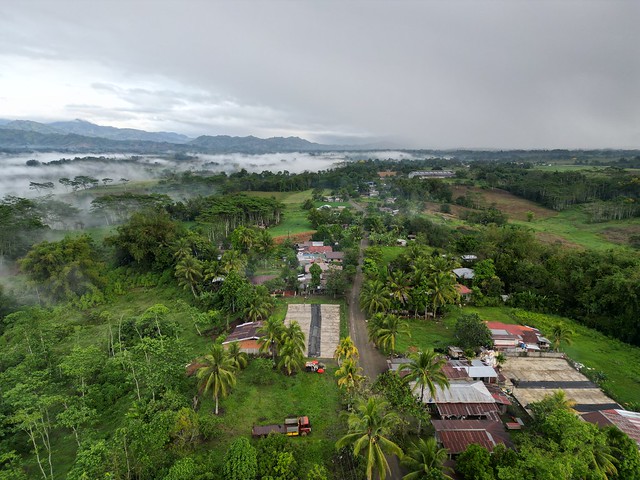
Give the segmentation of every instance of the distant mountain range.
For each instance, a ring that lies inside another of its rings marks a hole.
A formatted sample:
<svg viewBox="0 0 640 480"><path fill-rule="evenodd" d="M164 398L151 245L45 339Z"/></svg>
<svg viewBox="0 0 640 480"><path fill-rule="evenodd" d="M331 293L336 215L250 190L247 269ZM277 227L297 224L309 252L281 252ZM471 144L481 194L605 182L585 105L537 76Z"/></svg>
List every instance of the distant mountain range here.
<svg viewBox="0 0 640 480"><path fill-rule="evenodd" d="M144 153L188 152L211 153L267 153L290 152L325 151L338 149L351 150L356 148L331 146L313 143L298 137L278 137L263 139L252 136L244 137L233 137L224 135L214 136L202 136L192 139L184 135L171 132L148 132L143 130L118 128L98 125L82 120L61 122L43 123L26 120L0 120L0 150L13 152L37 150L42 151L51 150L71 152L113 153L120 152Z"/></svg>

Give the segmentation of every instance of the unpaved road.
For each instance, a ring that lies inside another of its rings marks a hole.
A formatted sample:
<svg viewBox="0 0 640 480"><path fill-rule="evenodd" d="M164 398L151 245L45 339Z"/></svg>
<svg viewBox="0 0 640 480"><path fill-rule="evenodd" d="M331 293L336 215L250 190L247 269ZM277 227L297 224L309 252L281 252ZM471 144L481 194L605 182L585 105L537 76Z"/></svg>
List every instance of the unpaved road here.
<svg viewBox="0 0 640 480"><path fill-rule="evenodd" d="M364 314L359 306L359 298L363 280L362 266L363 254L364 249L368 246L368 237L365 235L360 244L360 254L356 276L350 292L348 296L349 310L349 329L351 337L359 351L360 357L359 363L370 382L373 382L379 374L387 370L386 357L380 353L368 339L367 325ZM391 480L400 480L402 476L397 456L389 456L387 458L391 471L387 478Z"/></svg>

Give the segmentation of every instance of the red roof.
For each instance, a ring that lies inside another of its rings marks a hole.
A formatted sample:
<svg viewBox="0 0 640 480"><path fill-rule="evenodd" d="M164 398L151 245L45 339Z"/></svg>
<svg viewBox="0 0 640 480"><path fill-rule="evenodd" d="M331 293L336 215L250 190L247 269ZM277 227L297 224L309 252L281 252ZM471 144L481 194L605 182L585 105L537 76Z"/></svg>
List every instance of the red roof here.
<svg viewBox="0 0 640 480"><path fill-rule="evenodd" d="M605 427L613 424L635 441L640 448L640 413L614 409L591 412L583 414L582 418L587 421L595 424L601 427Z"/></svg>
<svg viewBox="0 0 640 480"><path fill-rule="evenodd" d="M516 335L523 336L527 332L537 332L534 328L521 325L507 324L500 322L486 322L488 328L492 330L505 330L512 335Z"/></svg>
<svg viewBox="0 0 640 480"><path fill-rule="evenodd" d="M456 284L455 287L458 291L459 294L462 295L471 294L472 292L473 291L464 285L460 284Z"/></svg>
<svg viewBox="0 0 640 480"><path fill-rule="evenodd" d="M444 447L448 449L450 453L455 454L463 452L470 444L474 443L479 444L492 451L496 444L500 443L510 445L509 436L501 422L492 420L433 420L432 422L437 436Z"/></svg>
<svg viewBox="0 0 640 480"><path fill-rule="evenodd" d="M496 443L490 433L485 430L459 430L457 431L443 431L438 433L438 436L444 448L446 448L450 454L456 454L464 452L470 444L478 444L486 448L487 450L492 451L496 444Z"/></svg>
<svg viewBox="0 0 640 480"><path fill-rule="evenodd" d="M262 326L262 322L249 322L236 326L234 330L225 340L222 344L227 344L235 341L239 341L252 339L256 340L262 337L256 331Z"/></svg>
<svg viewBox="0 0 640 480"><path fill-rule="evenodd" d="M466 370L462 368L456 368L451 365L447 363L442 367L442 371L448 379L452 379L469 378L469 376Z"/></svg>

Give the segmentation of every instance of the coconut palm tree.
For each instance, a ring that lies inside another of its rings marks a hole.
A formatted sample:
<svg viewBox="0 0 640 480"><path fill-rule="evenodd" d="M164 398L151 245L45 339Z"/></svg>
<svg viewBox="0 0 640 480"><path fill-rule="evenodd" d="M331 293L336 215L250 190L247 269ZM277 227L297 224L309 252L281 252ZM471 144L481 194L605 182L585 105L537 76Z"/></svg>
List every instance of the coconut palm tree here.
<svg viewBox="0 0 640 480"><path fill-rule="evenodd" d="M186 237L180 237L175 243L174 241L173 247L174 251L173 255L176 260L179 261L188 256L192 256L192 250L191 243Z"/></svg>
<svg viewBox="0 0 640 480"><path fill-rule="evenodd" d="M619 461L613 454L611 447L603 440L595 443L589 451L589 455L591 458L589 459L590 467L597 472L606 480L610 478L617 478L618 472L616 465Z"/></svg>
<svg viewBox="0 0 640 480"><path fill-rule="evenodd" d="M411 286L409 277L401 270L397 270L391 273L389 284L390 295L393 301L397 302L402 310L406 306L410 298Z"/></svg>
<svg viewBox="0 0 640 480"><path fill-rule="evenodd" d="M444 463L448 457L447 449L439 448L436 440L433 436L426 439L420 438L417 443L413 443L406 454L402 458L402 465L411 472L403 477L403 480L419 480L425 478L434 478L430 475L434 471L442 472L443 468ZM443 473L441 478L448 479L452 478Z"/></svg>
<svg viewBox="0 0 640 480"><path fill-rule="evenodd" d="M247 264L247 258L244 254L239 251L235 250L228 250L223 253L220 262L220 267L221 271L224 275L228 275L231 271L235 271L244 274Z"/></svg>
<svg viewBox="0 0 640 480"><path fill-rule="evenodd" d="M372 396L367 399L362 399L358 404L355 411L348 415L348 423L349 433L337 441L336 446L339 449L352 444L354 455L361 455L365 458L367 480L373 480L375 473L379 475L380 480L385 480L390 468L385 454L390 454L402 456L402 451L400 447L388 438L398 420L397 414L388 410L390 404L378 397Z"/></svg>
<svg viewBox="0 0 640 480"><path fill-rule="evenodd" d="M279 353L280 357L278 364L278 368L285 371L286 375L291 375L295 372L304 368L304 346L303 344L302 349L295 339L290 338L286 338L282 345Z"/></svg>
<svg viewBox="0 0 640 480"><path fill-rule="evenodd" d="M360 297L360 307L370 315L388 310L391 302L389 290L387 288L380 280L374 280L364 283Z"/></svg>
<svg viewBox="0 0 640 480"><path fill-rule="evenodd" d="M456 284L455 276L450 271L436 273L430 278L429 283L431 296L430 297L433 309L434 318L437 316L439 307L449 304L457 303L459 300L459 293L455 286Z"/></svg>
<svg viewBox="0 0 640 480"><path fill-rule="evenodd" d="M291 343L294 347L298 349L302 352L304 352L306 344L306 338L304 333L303 333L299 323L296 321L292 321L290 325L285 327L284 328L281 334L281 344Z"/></svg>
<svg viewBox="0 0 640 480"><path fill-rule="evenodd" d="M335 376L338 377L337 383L339 387L345 390L349 399L351 399L354 392L358 389L365 377L361 374L362 368L358 367L356 361L352 358L347 358L342 364L340 368L335 372ZM348 408L350 411L351 403L349 400Z"/></svg>
<svg viewBox="0 0 640 480"><path fill-rule="evenodd" d="M257 286L253 294L250 298L245 308L245 315L252 321L257 321L266 318L270 313L273 307L273 301L267 289L263 286Z"/></svg>
<svg viewBox="0 0 640 480"><path fill-rule="evenodd" d="M248 361L248 355L244 352L241 351L240 343L237 341L233 341L235 342L230 343L227 350L228 354L234 362L237 369L241 370L247 367Z"/></svg>
<svg viewBox="0 0 640 480"><path fill-rule="evenodd" d="M572 345L572 339L573 331L565 325L561 324L556 324L553 328L552 334L554 350L558 351L562 343L566 343L568 345Z"/></svg>
<svg viewBox="0 0 640 480"><path fill-rule="evenodd" d="M260 335L259 344L259 352L265 354L270 353L274 362L281 342L281 338L285 327L283 322L275 318L268 318L256 332Z"/></svg>
<svg viewBox="0 0 640 480"><path fill-rule="evenodd" d="M334 352L334 357L340 367L342 360L353 359L359 359L359 353L357 348L349 335L341 339Z"/></svg>
<svg viewBox="0 0 640 480"><path fill-rule="evenodd" d="M420 387L420 402L424 402L424 395L425 387L429 392L431 398L435 397L436 391L436 385L444 389L449 387L449 381L442 369L446 363L446 359L431 350L426 351L420 351L410 355L411 363L403 364L400 368L400 372L406 371L408 372L404 379L409 382L414 381L417 387Z"/></svg>
<svg viewBox="0 0 640 480"><path fill-rule="evenodd" d="M219 411L219 396L226 397L229 393L231 389L236 383L236 363L228 354L224 349L222 345L218 343L214 343L209 354L200 359L199 363L203 365L197 370L197 376L199 383L199 394L205 394L211 390L215 403L215 414L218 415Z"/></svg>
<svg viewBox="0 0 640 480"><path fill-rule="evenodd" d="M189 255L181 259L175 267L175 275L178 279L178 283L185 288L190 287L194 297L197 297L196 285L203 279L203 269L202 264L200 261Z"/></svg>
<svg viewBox="0 0 640 480"><path fill-rule="evenodd" d="M374 334L374 342L385 351L389 350L392 356L395 352L396 342L398 334L405 334L410 336L410 330L407 322L402 320L396 315L385 315L379 327Z"/></svg>

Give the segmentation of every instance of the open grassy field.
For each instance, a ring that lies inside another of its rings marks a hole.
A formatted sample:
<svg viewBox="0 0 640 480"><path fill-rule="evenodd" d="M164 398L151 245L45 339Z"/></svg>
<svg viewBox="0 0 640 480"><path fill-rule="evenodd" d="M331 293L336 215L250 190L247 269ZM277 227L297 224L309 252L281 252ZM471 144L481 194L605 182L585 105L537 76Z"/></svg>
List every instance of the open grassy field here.
<svg viewBox="0 0 640 480"><path fill-rule="evenodd" d="M252 426L256 424L264 425L278 423L282 423L286 416L308 416L312 427L312 433L306 437L293 437L288 439L304 451L303 458L310 463L302 467L303 471L314 463L327 462L333 455L335 441L345 432L339 417L341 409L340 395L334 375L336 365L328 365L326 374L302 373L288 377L275 371L257 368L256 363L251 362L246 370L239 375L236 388L227 398L221 401L220 429L224 433L205 446L221 459L232 441L239 436L250 437ZM208 399L201 405L201 410L213 411L213 401Z"/></svg>
<svg viewBox="0 0 640 480"><path fill-rule="evenodd" d="M457 317L464 313L478 313L481 319L487 321L498 321L511 324L520 323L539 328L543 334L550 335L554 325L561 323L568 326L574 333L572 345L563 345L562 349L573 360L581 363L593 370L586 370L593 373L601 372L606 380L601 384L606 393L624 406L634 401L637 406L640 398L640 348L610 338L597 331L581 325L571 319L516 310L506 307L465 307L452 311L439 321L419 319L409 321L411 337L403 335L398 338L398 352L407 352L415 349L444 348L454 343L453 333Z"/></svg>
<svg viewBox="0 0 640 480"><path fill-rule="evenodd" d="M557 213L555 216L542 219L535 218L532 222L520 221L511 222L531 228L539 235L542 240L546 240L552 243L559 242L573 246L579 246L597 250L607 250L613 248L625 247L630 235L640 233L640 219L634 219L596 223L588 223L588 217L580 205Z"/></svg>
<svg viewBox="0 0 640 480"><path fill-rule="evenodd" d="M307 218L307 212L301 209L301 207L304 201L311 198L311 190L307 190L302 192L244 192L248 195L262 197L273 197L283 203L286 207L283 213L283 218L279 225L273 227L268 229L273 237L285 237L289 235L295 235L303 233L308 233L310 234L314 232Z"/></svg>

